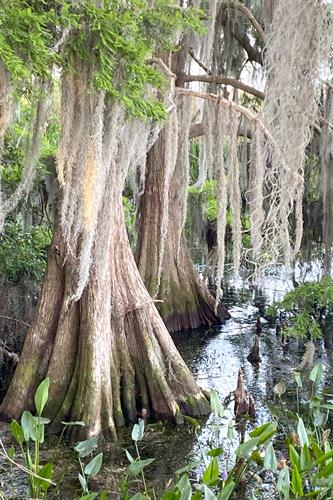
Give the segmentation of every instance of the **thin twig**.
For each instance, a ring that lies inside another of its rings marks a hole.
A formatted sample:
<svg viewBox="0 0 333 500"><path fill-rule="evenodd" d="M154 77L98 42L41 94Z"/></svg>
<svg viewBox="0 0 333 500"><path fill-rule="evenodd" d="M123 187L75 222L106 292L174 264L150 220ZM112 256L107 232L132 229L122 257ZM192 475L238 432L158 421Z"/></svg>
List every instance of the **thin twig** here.
<svg viewBox="0 0 333 500"><path fill-rule="evenodd" d="M3 451L0 451L0 456L4 457L7 460L18 468L23 471L29 475L41 480L42 480L56 487L56 483L35 473L24 466L20 464L19 464L9 457L9 456L4 446L2 439L0 437L0 445Z"/></svg>
<svg viewBox="0 0 333 500"><path fill-rule="evenodd" d="M189 51L189 54L198 65L209 75L211 75L211 72L209 68L199 59L197 57L194 52L193 48L192 47Z"/></svg>
<svg viewBox="0 0 333 500"><path fill-rule="evenodd" d="M22 320L7 316L3 315L0 314L0 318L6 319L10 321L15 321L13 322L21 323L26 326L30 328L31 326L31 325Z"/></svg>

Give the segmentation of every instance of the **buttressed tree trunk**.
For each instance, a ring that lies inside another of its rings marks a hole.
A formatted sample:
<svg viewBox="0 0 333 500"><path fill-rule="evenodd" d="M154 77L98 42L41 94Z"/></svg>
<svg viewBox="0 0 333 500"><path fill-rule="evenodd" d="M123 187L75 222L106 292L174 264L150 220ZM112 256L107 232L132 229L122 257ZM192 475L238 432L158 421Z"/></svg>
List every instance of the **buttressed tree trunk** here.
<svg viewBox="0 0 333 500"><path fill-rule="evenodd" d="M56 228L49 254L47 269L35 321L27 336L22 355L9 389L0 409L1 417L7 419L18 418L24 409L33 408L33 395L38 383L47 375L51 381L49 400L45 413L53 422L54 429L63 420L84 421L86 426L80 430L88 437L102 434L116 439L116 427L133 420L143 409L157 417L180 423L184 420L182 414L203 415L209 411L209 404L177 350L140 276L128 241L122 204L122 193L131 151L136 159L137 153L133 146L134 133L141 125L126 124L123 114L118 121L114 106L106 101L101 104L102 96L94 94L79 81L72 82L71 75L67 83L73 102L72 108L65 99L64 111L68 122L62 132L61 146L64 165L57 170L63 169L62 198L69 190L67 214ZM91 258L87 280L82 272L82 260L92 234ZM67 242L63 226L70 215L73 201L73 211L82 202L84 207L74 215ZM78 276L83 275L83 291L78 301ZM75 126L75 121L82 122L82 116L86 116L85 127ZM99 203L100 207L95 221L92 211ZM75 238L77 223L81 223L79 237ZM65 89L63 99L70 93ZM84 213L83 221L77 220ZM116 145L111 146L111 138Z"/></svg>
<svg viewBox="0 0 333 500"><path fill-rule="evenodd" d="M184 189L182 185L183 176L179 170L180 162L177 163L171 179L168 197L168 224L166 237L163 243L160 233L162 226L161 218L166 195L164 185L166 181L165 168L165 132L162 132L158 140L148 154L147 163L145 190L139 201L138 218L138 238L136 254L136 258L139 270L149 292L155 296L157 287L156 278L158 271L160 255L163 251L163 258L161 276L157 298L162 301L156 304L170 333L190 329L222 323L231 316L224 306L220 303L215 315L215 299L201 280L193 263L184 236L179 237L179 223L182 219L183 203L182 197Z"/></svg>

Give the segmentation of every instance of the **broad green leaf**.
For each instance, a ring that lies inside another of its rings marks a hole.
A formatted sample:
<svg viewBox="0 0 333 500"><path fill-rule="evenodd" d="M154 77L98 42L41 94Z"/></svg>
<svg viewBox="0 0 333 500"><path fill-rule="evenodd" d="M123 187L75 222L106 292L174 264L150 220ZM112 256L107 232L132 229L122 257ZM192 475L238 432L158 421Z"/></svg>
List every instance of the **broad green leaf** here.
<svg viewBox="0 0 333 500"><path fill-rule="evenodd" d="M33 470L33 464L30 453L29 448L27 447L25 459L26 459L26 463L27 467L31 470Z"/></svg>
<svg viewBox="0 0 333 500"><path fill-rule="evenodd" d="M254 449L251 454L251 458L255 463L261 467L263 464L263 459L261 455L258 450L259 449Z"/></svg>
<svg viewBox="0 0 333 500"><path fill-rule="evenodd" d="M258 436L259 438L258 446L268 443L275 434L277 429L277 422L271 422L267 428Z"/></svg>
<svg viewBox="0 0 333 500"><path fill-rule="evenodd" d="M97 449L98 445L98 437L94 437L84 441L78 442L74 448L74 449L79 455L82 459L88 455L96 449Z"/></svg>
<svg viewBox="0 0 333 500"><path fill-rule="evenodd" d="M147 497L141 493L139 492L137 492L134 496L130 497L130 500L147 500Z"/></svg>
<svg viewBox="0 0 333 500"><path fill-rule="evenodd" d="M266 470L276 471L277 469L277 461L276 457L272 443L269 443L266 449L264 459L264 466Z"/></svg>
<svg viewBox="0 0 333 500"><path fill-rule="evenodd" d="M300 440L301 447L303 447L305 445L309 446L309 441L306 429L305 428L304 423L302 418L299 418L298 420L297 433Z"/></svg>
<svg viewBox="0 0 333 500"><path fill-rule="evenodd" d="M184 415L184 420L194 427L196 429L200 428L201 427L199 421L194 418L187 415Z"/></svg>
<svg viewBox="0 0 333 500"><path fill-rule="evenodd" d="M44 443L44 438L45 426L43 425L36 425L36 439L40 444Z"/></svg>
<svg viewBox="0 0 333 500"><path fill-rule="evenodd" d="M132 440L137 442L138 441L143 439L144 433L144 426L145 428L144 420L140 420L139 423L135 424L134 425L132 431Z"/></svg>
<svg viewBox="0 0 333 500"><path fill-rule="evenodd" d="M268 423L262 424L262 425L257 427L252 431L249 434L250 437L256 437L260 436L263 432L267 430L271 424L271 422L266 422Z"/></svg>
<svg viewBox="0 0 333 500"><path fill-rule="evenodd" d="M81 485L81 487L84 493L88 492L87 491L87 482L85 477L79 473L78 475L79 481Z"/></svg>
<svg viewBox="0 0 333 500"><path fill-rule="evenodd" d="M319 412L316 414L314 414L313 421L313 425L316 427L325 427L326 424L328 419L328 413Z"/></svg>
<svg viewBox="0 0 333 500"><path fill-rule="evenodd" d="M37 425L46 425L50 423L52 421L49 419L44 417L40 417L38 416L33 418L35 419Z"/></svg>
<svg viewBox="0 0 333 500"><path fill-rule="evenodd" d="M261 437L255 437L251 439L242 444L239 445L236 451L236 456L240 458L244 458L250 454L254 448L258 445L260 438Z"/></svg>
<svg viewBox="0 0 333 500"><path fill-rule="evenodd" d="M312 396L310 399L310 407L311 409L316 408L320 408L322 401L322 399L317 396Z"/></svg>
<svg viewBox="0 0 333 500"><path fill-rule="evenodd" d="M178 489L174 489L166 492L162 495L161 500L180 500L181 496L181 494Z"/></svg>
<svg viewBox="0 0 333 500"><path fill-rule="evenodd" d="M208 451L207 455L209 456L214 457L220 456L223 452L223 448L219 447L214 449L213 449L209 451Z"/></svg>
<svg viewBox="0 0 333 500"><path fill-rule="evenodd" d="M188 472L196 467L202 462L199 460L191 462L189 464L185 466L180 469L177 470L176 473L177 476L186 472Z"/></svg>
<svg viewBox="0 0 333 500"><path fill-rule="evenodd" d="M213 388L210 392L210 399L211 411L218 417L223 417L224 415L225 409L221 401L217 392Z"/></svg>
<svg viewBox="0 0 333 500"><path fill-rule="evenodd" d="M190 483L189 478L187 474L183 474L179 480L178 481L176 485L176 486L181 493L189 486L190 486Z"/></svg>
<svg viewBox="0 0 333 500"><path fill-rule="evenodd" d="M217 498L216 496L211 489L209 489L205 484L204 489L204 500L217 500Z"/></svg>
<svg viewBox="0 0 333 500"><path fill-rule="evenodd" d="M94 476L98 474L102 465L103 459L103 453L100 453L97 455L85 466L84 471L86 475L90 476Z"/></svg>
<svg viewBox="0 0 333 500"><path fill-rule="evenodd" d="M321 450L319 446L316 441L312 438L311 439L311 448L314 453L315 456L317 460L322 456L325 452Z"/></svg>
<svg viewBox="0 0 333 500"><path fill-rule="evenodd" d="M301 375L299 371L295 371L294 373L294 377L298 387L301 388L302 388L302 382Z"/></svg>
<svg viewBox="0 0 333 500"><path fill-rule="evenodd" d="M98 493L96 492L92 492L85 494L82 496L81 496L79 500L93 500L97 498L98 497Z"/></svg>
<svg viewBox="0 0 333 500"><path fill-rule="evenodd" d="M35 394L35 398L34 399L37 412L37 413L40 417L46 404L48 399L48 393L50 384L50 380L48 377L42 381L38 387Z"/></svg>
<svg viewBox="0 0 333 500"><path fill-rule="evenodd" d="M192 488L187 474L184 474L179 480L176 485L177 488L181 494L180 499L181 500L191 500L192 496Z"/></svg>
<svg viewBox="0 0 333 500"><path fill-rule="evenodd" d="M230 440L234 439L235 436L233 424L234 423L230 422L228 424L227 434L227 438Z"/></svg>
<svg viewBox="0 0 333 500"><path fill-rule="evenodd" d="M317 458L317 464L321 464L327 460L333 458L333 450L328 451L328 452L321 455Z"/></svg>
<svg viewBox="0 0 333 500"><path fill-rule="evenodd" d="M236 485L234 481L232 481L226 485L225 486L221 491L218 496L218 499L221 500L228 500L230 497Z"/></svg>
<svg viewBox="0 0 333 500"><path fill-rule="evenodd" d="M15 456L15 450L13 445L11 445L7 450L7 454L9 458L13 460Z"/></svg>
<svg viewBox="0 0 333 500"><path fill-rule="evenodd" d="M300 470L300 458L295 448L291 443L289 446L289 452L290 460L293 466Z"/></svg>
<svg viewBox="0 0 333 500"><path fill-rule="evenodd" d="M186 489L185 488L181 494L180 500L191 500L192 498L192 487L189 485Z"/></svg>
<svg viewBox="0 0 333 500"><path fill-rule="evenodd" d="M333 473L333 461L332 461L321 470L319 474L319 477L328 477L332 475Z"/></svg>
<svg viewBox="0 0 333 500"><path fill-rule="evenodd" d="M305 443L301 450L300 459L300 467L301 471L304 471L308 469L312 466L312 461L310 451L307 445Z"/></svg>
<svg viewBox="0 0 333 500"><path fill-rule="evenodd" d="M151 464L155 459L147 459L143 460L139 460L134 462L129 465L127 469L128 473L132 476L135 476L139 474L143 469Z"/></svg>
<svg viewBox="0 0 333 500"><path fill-rule="evenodd" d="M45 479L51 480L53 476L53 465L50 463L48 463L42 467L39 471L39 476ZM46 492L51 485L50 481L46 481L40 480L40 485L43 491Z"/></svg>
<svg viewBox="0 0 333 500"><path fill-rule="evenodd" d="M280 471L277 483L277 487L279 492L283 493L284 497L285 500L289 500L290 496L289 497L290 483L290 478L289 471L288 467L285 467Z"/></svg>
<svg viewBox="0 0 333 500"><path fill-rule="evenodd" d="M254 438L257 437L259 438L258 445L264 444L272 438L276 432L277 427L277 423L275 422L268 422L255 429L249 433L250 437Z"/></svg>
<svg viewBox="0 0 333 500"><path fill-rule="evenodd" d="M322 489L317 489L306 494L305 496L308 498L316 497L321 498L325 498L324 494L327 493L328 495L329 491L329 488L320 488Z"/></svg>
<svg viewBox="0 0 333 500"><path fill-rule="evenodd" d="M322 378L323 372L323 366L322 362L318 361L311 371L309 376L309 380L313 382L317 386L320 382Z"/></svg>
<svg viewBox="0 0 333 500"><path fill-rule="evenodd" d="M133 463L135 460L132 456L127 449L125 449L125 453L130 463Z"/></svg>
<svg viewBox="0 0 333 500"><path fill-rule="evenodd" d="M36 439L36 422L34 417L30 412L25 410L22 414L21 419L21 426L23 430L25 441L28 442L31 438L34 442Z"/></svg>
<svg viewBox="0 0 333 500"><path fill-rule="evenodd" d="M10 429L13 436L17 442L21 447L24 442L25 438L25 436L23 430L19 423L15 420L13 420L10 425Z"/></svg>
<svg viewBox="0 0 333 500"><path fill-rule="evenodd" d="M217 457L213 457L211 461L203 475L202 479L202 483L209 486L213 486L214 485L218 482L219 478L219 465Z"/></svg>
<svg viewBox="0 0 333 500"><path fill-rule="evenodd" d="M291 486L293 492L296 497L297 495L302 497L304 493L303 492L302 481L298 468L294 466L292 469L292 473Z"/></svg>

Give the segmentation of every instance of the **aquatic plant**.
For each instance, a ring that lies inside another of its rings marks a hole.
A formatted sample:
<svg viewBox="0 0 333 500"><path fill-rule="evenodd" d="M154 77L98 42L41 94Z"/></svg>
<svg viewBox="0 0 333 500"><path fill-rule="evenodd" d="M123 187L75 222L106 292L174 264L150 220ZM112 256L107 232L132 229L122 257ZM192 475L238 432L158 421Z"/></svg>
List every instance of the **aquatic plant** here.
<svg viewBox="0 0 333 500"><path fill-rule="evenodd" d="M135 459L126 448L125 452L129 463L126 469L125 474L119 485L120 494L122 499L127 500L129 499L129 488L132 483L137 483L137 477L141 475L144 493L138 492L131 498L137 500L150 498L144 471L145 468L151 464L155 460L154 458L142 459L138 447L138 441L142 440L144 436L145 424L143 419L140 419L133 427L131 437L134 442L137 455ZM155 499L155 494L153 490L153 496Z"/></svg>
<svg viewBox="0 0 333 500"><path fill-rule="evenodd" d="M331 277L325 276L319 281L304 283L286 294L283 300L268 307L265 314L272 320L275 320L282 327L282 331L285 336L292 336L298 338L307 338L314 339L322 337L322 330L327 314L333 309L333 281Z"/></svg>
<svg viewBox="0 0 333 500"><path fill-rule="evenodd" d="M48 399L48 395L50 380L47 378L41 382L36 391L34 400L37 414L37 416L33 416L30 411L25 410L22 415L20 425L15 419L10 423L10 429L13 436L19 446L25 461L25 471L28 477L30 497L40 499L45 499L47 491L52 484L53 470L53 466L50 462L41 466L40 459L40 448L44 441L45 425L49 424L50 420L42 416L44 408ZM5 458L13 460L14 455L10 456ZM34 443L32 452L30 443ZM2 446L4 452L6 452Z"/></svg>
<svg viewBox="0 0 333 500"><path fill-rule="evenodd" d="M0 455L25 473L28 477L29 491L29 497L36 499L46 500L47 491L52 486L57 486L53 479L54 464L49 462L42 465L40 459L40 449L45 439L45 425L49 424L50 420L42 416L43 411L48 400L50 383L50 379L46 378L39 385L36 391L34 399L37 416L33 416L30 411L25 410L22 415L20 424L15 420L11 421L10 428L11 432L22 453L25 463L24 467L14 460L15 456L15 451L12 445L7 451L3 443L0 438ZM89 491L88 482L90 477L97 475L102 465L103 459L103 453L100 453L95 456L84 466L82 459L90 455L98 447L97 438L92 438L87 440L78 442L74 448L77 453L81 471L78 475L79 480L82 490L82 494L79 500L92 500L98 497L102 500L107 497L103 494ZM73 426L84 426L84 422L61 422L64 426L59 439L58 444L59 445L65 430ZM34 443L32 452L31 442Z"/></svg>

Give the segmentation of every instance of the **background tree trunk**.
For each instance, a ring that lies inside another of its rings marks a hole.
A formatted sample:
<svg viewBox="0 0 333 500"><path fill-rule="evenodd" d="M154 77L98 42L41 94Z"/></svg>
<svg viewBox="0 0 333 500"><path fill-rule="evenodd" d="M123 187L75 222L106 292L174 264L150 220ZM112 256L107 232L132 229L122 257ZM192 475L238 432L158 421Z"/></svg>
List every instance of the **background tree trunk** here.
<svg viewBox="0 0 333 500"><path fill-rule="evenodd" d="M47 416L52 419L54 429L63 420L83 420L86 425L83 431L86 437L102 434L116 438L115 427L135 419L143 408L156 417L180 423L184 420L181 414L202 415L209 411L209 404L178 352L140 276L128 241L122 205L123 172L118 166L105 196L104 209L100 215L99 228L101 232L107 230L109 235L109 246L103 249L96 243L94 253L94 262L90 274L89 282L79 302L67 302L75 289L76 257L66 257L61 238L60 230L56 229L50 250L46 274L34 326L29 330L20 361L0 410L2 419L19 418L22 411L33 407L33 395L37 385L45 376L49 376L51 381L49 402L46 409ZM103 270L99 269L99 251L108 252L107 264Z"/></svg>
<svg viewBox="0 0 333 500"><path fill-rule="evenodd" d="M215 314L215 299L201 280L192 261L184 236L178 241L177 225L182 218L182 205L179 198L181 191L181 174L176 167L171 180L169 198L168 230L164 245L164 252L162 268L161 281L157 297L161 301L157 306L169 332L191 329L223 323L230 315L221 303L218 307L217 314ZM164 160L165 135L163 131L158 140L148 154L147 163L145 190L139 201L138 218L138 239L136 253L136 258L139 270L149 292L154 295L157 287L156 278L158 271L162 240L160 232L162 227L161 216L165 193L164 185L165 179L165 164Z"/></svg>

